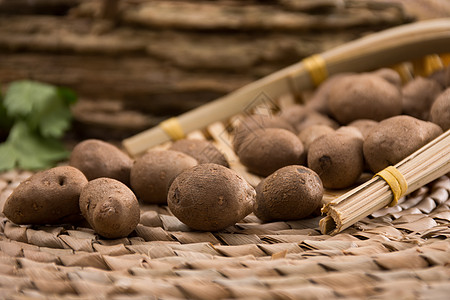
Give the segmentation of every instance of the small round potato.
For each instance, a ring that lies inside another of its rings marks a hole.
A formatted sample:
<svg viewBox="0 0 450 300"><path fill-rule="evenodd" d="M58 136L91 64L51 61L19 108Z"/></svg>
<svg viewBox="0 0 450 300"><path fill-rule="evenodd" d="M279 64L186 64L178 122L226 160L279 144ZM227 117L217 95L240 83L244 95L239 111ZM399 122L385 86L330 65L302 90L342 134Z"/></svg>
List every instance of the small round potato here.
<svg viewBox="0 0 450 300"><path fill-rule="evenodd" d="M256 130L260 129L269 128L282 128L295 133L295 129L285 120L278 116L270 116L262 115L254 114L256 115L251 115L243 119L240 124L236 127L234 131L233 146L235 153L238 153L240 147L242 143L248 135Z"/></svg>
<svg viewBox="0 0 450 300"><path fill-rule="evenodd" d="M401 89L402 85L402 80L400 76L395 70L388 68L382 68L372 72L371 73L384 79L398 88Z"/></svg>
<svg viewBox="0 0 450 300"><path fill-rule="evenodd" d="M181 221L193 229L205 231L218 231L233 225L251 213L256 191L245 180L234 171L228 168L215 164L210 163L206 164L201 164L185 171L175 178L169 190L167 202L172 213Z"/></svg>
<svg viewBox="0 0 450 300"><path fill-rule="evenodd" d="M426 144L442 133L442 129L437 125L433 123L420 120L410 116L402 115L386 119L382 121L376 126L372 130L364 142L363 149L365 159L371 170L375 173L391 165L394 165Z"/></svg>
<svg viewBox="0 0 450 300"><path fill-rule="evenodd" d="M426 78L421 77L417 77L412 81L408 83L403 87L402 92L402 97L403 113L414 117L423 120L428 120L429 118L430 109L433 103L437 96L441 93L442 89L439 83L434 80Z"/></svg>
<svg viewBox="0 0 450 300"><path fill-rule="evenodd" d="M36 173L21 183L13 192L5 202L3 212L6 217L16 224L57 224L65 222L66 219L80 215L79 202L80 193L82 189L88 182L84 174L76 168L69 166L61 166Z"/></svg>
<svg viewBox="0 0 450 300"><path fill-rule="evenodd" d="M306 106L309 109L311 109L324 115L330 115L328 103L330 92L333 86L338 84L341 79L346 77L355 73L340 73L332 76L322 83L318 87L312 97L307 101Z"/></svg>
<svg viewBox="0 0 450 300"><path fill-rule="evenodd" d="M440 126L443 130L443 131L447 131L450 127L450 88L448 88L436 99L431 108L430 115L431 113L431 121L436 124Z"/></svg>
<svg viewBox="0 0 450 300"><path fill-rule="evenodd" d="M83 189L81 193L79 205L82 213L85 218L96 232L100 235L107 238L120 238L128 236L136 227L139 222L140 216L139 204L133 192L125 185L119 181L109 178L99 178L89 182Z"/></svg>
<svg viewBox="0 0 450 300"><path fill-rule="evenodd" d="M325 125L319 125L313 125L305 128L301 131L300 132L298 136L304 146L306 154L309 150L309 148L312 142L316 139L321 136L329 133L333 133L335 130L329 126Z"/></svg>
<svg viewBox="0 0 450 300"><path fill-rule="evenodd" d="M315 172L305 167L298 165L291 165L278 170L260 182L256 188L256 201L254 205L254 212L257 217L263 221L290 220L302 219L311 215L320 206L323 195L323 188L321 180Z"/></svg>
<svg viewBox="0 0 450 300"><path fill-rule="evenodd" d="M377 121L365 119L359 119L361 120L356 120L348 124L348 126L354 127L358 129L360 131L364 138L365 139L368 135L373 127L377 125L378 123Z"/></svg>
<svg viewBox="0 0 450 300"><path fill-rule="evenodd" d="M174 142L168 150L173 150L181 152L191 156L196 159L199 164L206 163L214 163L229 167L229 163L223 154L215 147L213 143L205 140L193 139L182 139Z"/></svg>
<svg viewBox="0 0 450 300"><path fill-rule="evenodd" d="M294 128L306 118L309 114L313 112L311 109L307 109L305 105L295 104L284 109L279 113L279 117L286 121Z"/></svg>
<svg viewBox="0 0 450 300"><path fill-rule="evenodd" d="M197 160L186 154L178 151L170 150L151 150L136 160L131 170L131 187L141 201L150 204L167 204L167 193L171 183L178 174L185 170L197 165Z"/></svg>
<svg viewBox="0 0 450 300"><path fill-rule="evenodd" d="M282 167L289 165L304 163L305 157L303 145L299 138L293 133L284 129L276 128L258 129L248 135L241 145L237 154L242 164L247 167L250 172L263 176L267 176Z"/></svg>
<svg viewBox="0 0 450 300"><path fill-rule="evenodd" d="M359 75L347 76L339 80L338 84L334 85L330 90L328 103L331 114L342 124L347 124L358 119L369 119L379 121L395 115L399 115L402 111L402 100L400 91L398 88L377 75L368 73Z"/></svg>
<svg viewBox="0 0 450 300"><path fill-rule="evenodd" d="M77 168L84 173L87 179L91 180L102 177L112 178L120 181L129 186L130 176L130 172L133 162L129 156L113 145L100 140L90 139L82 142L76 145L73 150L70 157L69 165Z"/></svg>
<svg viewBox="0 0 450 300"><path fill-rule="evenodd" d="M330 133L316 139L310 146L308 157L308 167L315 171L320 177L325 188L334 189L340 189L348 187L352 185L358 180L362 173L364 166L363 152L362 151L363 140L351 134L343 133Z"/></svg>

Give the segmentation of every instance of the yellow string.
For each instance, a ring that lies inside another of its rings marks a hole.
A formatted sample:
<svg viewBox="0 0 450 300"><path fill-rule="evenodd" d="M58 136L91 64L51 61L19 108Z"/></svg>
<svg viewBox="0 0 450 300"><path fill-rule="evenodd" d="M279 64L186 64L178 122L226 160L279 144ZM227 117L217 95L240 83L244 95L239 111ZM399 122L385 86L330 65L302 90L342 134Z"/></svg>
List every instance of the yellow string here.
<svg viewBox="0 0 450 300"><path fill-rule="evenodd" d="M328 72L326 67L326 63L322 56L321 56L317 54L309 57L305 58L302 62L311 77L312 80L315 86L317 86L325 80L326 80L328 76Z"/></svg>
<svg viewBox="0 0 450 300"><path fill-rule="evenodd" d="M406 193L408 186L406 181L403 175L393 166L389 166L373 176L378 176L384 179L390 187L393 194L393 199L389 205L390 207L394 206L398 203L398 199L402 197Z"/></svg>
<svg viewBox="0 0 450 300"><path fill-rule="evenodd" d="M184 138L185 136L184 132L177 118L176 117L172 117L160 123L159 126L174 140L178 140Z"/></svg>

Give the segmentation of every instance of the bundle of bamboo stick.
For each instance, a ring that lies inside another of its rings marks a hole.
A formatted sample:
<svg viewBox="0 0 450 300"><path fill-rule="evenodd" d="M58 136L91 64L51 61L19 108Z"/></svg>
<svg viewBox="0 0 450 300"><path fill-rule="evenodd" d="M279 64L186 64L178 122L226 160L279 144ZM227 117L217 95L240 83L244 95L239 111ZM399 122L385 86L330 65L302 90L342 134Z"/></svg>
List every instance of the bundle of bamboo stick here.
<svg viewBox="0 0 450 300"><path fill-rule="evenodd" d="M388 206L393 200L394 195L389 185L384 179L379 176L375 176L372 179L339 197L333 200L322 208L322 212L327 215L320 222L320 229L323 234L334 234L338 233L379 209ZM406 181L407 189L404 195L408 194L436 179L450 172L450 130L447 131L409 156L398 163L394 166L403 176L402 180Z"/></svg>

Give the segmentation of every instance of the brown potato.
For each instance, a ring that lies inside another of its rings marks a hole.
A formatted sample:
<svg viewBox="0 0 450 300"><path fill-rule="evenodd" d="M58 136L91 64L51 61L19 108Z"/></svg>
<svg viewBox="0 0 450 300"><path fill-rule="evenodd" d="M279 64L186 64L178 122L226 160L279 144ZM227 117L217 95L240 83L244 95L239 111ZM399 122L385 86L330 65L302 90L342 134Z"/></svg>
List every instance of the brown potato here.
<svg viewBox="0 0 450 300"><path fill-rule="evenodd" d="M69 218L80 215L79 203L79 199L82 188L86 185L88 181L83 173L77 169L69 166L61 166L36 173L21 183L13 192L5 202L3 212L6 217L16 224L58 224Z"/></svg>
<svg viewBox="0 0 450 300"><path fill-rule="evenodd" d="M339 84L333 85L330 91L328 104L331 114L342 124L346 124L359 119L369 119L379 121L400 114L402 110L402 103L401 94L398 88L377 75L367 73L358 75L348 76L339 80Z"/></svg>
<svg viewBox="0 0 450 300"><path fill-rule="evenodd" d="M251 115L243 119L240 124L236 127L234 131L233 142L233 149L237 154L240 146L247 136L254 131L259 129L270 128L282 128L295 133L295 129L285 120L278 116L269 116L261 115L255 114L257 115Z"/></svg>
<svg viewBox="0 0 450 300"><path fill-rule="evenodd" d="M362 134L364 138L365 139L368 135L374 126L375 126L379 123L377 121L365 119L359 119L361 120L356 120L348 124L348 126L354 127L358 129Z"/></svg>
<svg viewBox="0 0 450 300"><path fill-rule="evenodd" d="M280 112L279 117L286 121L294 128L306 118L310 113L315 112L310 109L306 108L306 106L298 104L296 104L285 108L285 109Z"/></svg>
<svg viewBox="0 0 450 300"><path fill-rule="evenodd" d="M403 113L414 117L423 120L429 120L429 115L430 109L433 103L437 96L441 93L442 89L440 85L436 81L429 79L421 77L417 77L412 81L408 83L403 87L402 92Z"/></svg>
<svg viewBox="0 0 450 300"><path fill-rule="evenodd" d="M352 185L358 180L362 173L364 166L364 161L362 149L363 142L361 138L358 138L353 135L344 133L330 133L316 139L310 146L308 157L308 167L317 173L321 179L324 187L331 189L340 189L348 187Z"/></svg>
<svg viewBox="0 0 450 300"><path fill-rule="evenodd" d="M330 133L334 132L335 130L329 126L325 125L319 125L314 125L304 128L298 135L299 138L304 146L306 154L309 150L309 148L312 142L319 137L324 135Z"/></svg>
<svg viewBox="0 0 450 300"><path fill-rule="evenodd" d="M343 78L350 75L354 75L354 73L340 73L332 76L322 83L318 87L312 97L308 100L306 104L306 108L311 109L324 115L330 115L329 107L328 105L329 95L331 90L334 85L339 84L339 81Z"/></svg>
<svg viewBox="0 0 450 300"><path fill-rule="evenodd" d="M431 121L436 124L440 126L443 130L443 131L447 131L450 127L450 88L448 88L436 99L431 108L430 115L431 113Z"/></svg>
<svg viewBox="0 0 450 300"><path fill-rule="evenodd" d="M139 222L140 216L139 204L133 192L124 184L114 179L108 178L99 178L89 182L83 189L80 196L79 206L83 215L98 235L108 238L120 238L128 236L136 227Z"/></svg>
<svg viewBox="0 0 450 300"><path fill-rule="evenodd" d="M323 195L323 188L321 180L315 172L305 167L298 165L291 165L278 170L260 182L256 188L256 201L254 205L254 212L257 217L263 221L290 220L302 219L309 216L320 206Z"/></svg>
<svg viewBox="0 0 450 300"><path fill-rule="evenodd" d="M133 161L129 156L113 145L100 140L90 139L77 144L74 148L70 156L69 165L77 168L84 173L87 179L91 180L102 177L112 178L120 181L129 186L130 176L130 172L133 162Z"/></svg>
<svg viewBox="0 0 450 300"><path fill-rule="evenodd" d="M402 85L402 80L400 76L395 70L388 68L382 68L372 72L371 73L384 79L398 88L401 89Z"/></svg>
<svg viewBox="0 0 450 300"><path fill-rule="evenodd" d="M433 123L420 120L410 116L403 115L390 118L382 121L376 126L372 130L364 142L363 147L364 156L371 170L375 173L391 165L394 165L426 144L442 133L442 129L437 125Z"/></svg>
<svg viewBox="0 0 450 300"><path fill-rule="evenodd" d="M297 136L293 133L284 129L278 128L267 128L256 130L248 135L241 145L237 154L242 164L247 167L250 172L263 176L267 176L282 167L289 165L300 164L304 163L305 157L303 145Z"/></svg>
<svg viewBox="0 0 450 300"><path fill-rule="evenodd" d="M179 151L191 156L196 159L199 164L206 163L214 163L229 167L229 163L223 154L215 147L213 143L205 140L193 139L184 139L173 142L169 150Z"/></svg>
<svg viewBox="0 0 450 300"><path fill-rule="evenodd" d="M167 204L167 193L171 183L178 174L185 170L197 165L197 160L186 154L178 151L170 150L151 150L136 160L132 168L130 177L131 181L131 187L141 201L151 204Z"/></svg>
<svg viewBox="0 0 450 300"><path fill-rule="evenodd" d="M295 127L298 133L299 132L300 132L305 128L309 127L313 125L325 125L335 129L339 128L339 124L335 121L327 116L316 112L312 112L306 116L307 117Z"/></svg>
<svg viewBox="0 0 450 300"><path fill-rule="evenodd" d="M208 163L209 164L202 164L187 170L177 176L170 187L168 195L168 205L171 211L177 218L190 227L197 230L210 231L217 231L233 225L251 213L253 204L255 197L255 190L240 176L234 171L220 165Z"/></svg>

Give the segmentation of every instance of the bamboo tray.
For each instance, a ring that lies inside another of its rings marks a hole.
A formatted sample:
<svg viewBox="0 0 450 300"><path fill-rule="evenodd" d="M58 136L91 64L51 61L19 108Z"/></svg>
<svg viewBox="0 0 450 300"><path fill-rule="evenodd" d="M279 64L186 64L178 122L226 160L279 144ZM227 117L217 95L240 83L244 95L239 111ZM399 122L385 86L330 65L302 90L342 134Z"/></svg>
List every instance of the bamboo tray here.
<svg viewBox="0 0 450 300"><path fill-rule="evenodd" d="M447 299L450 292L450 177L443 176L400 199L398 205L376 211L335 236L321 234L319 226L320 216L303 220L262 224L254 215L249 215L236 225L219 232L194 232L175 218L165 206L141 205L141 223L129 237L116 240L103 239L88 228L69 225L53 226L17 226L0 214L0 299L258 299ZM443 51L450 51L450 20L426 24L427 36L435 36L432 49L413 50L402 58L387 59L385 64L371 62L369 66L360 67L358 58L364 53L348 53L342 49L329 52L326 57L333 57L333 53L347 54L351 65L336 62L336 67L327 69L330 74L345 71L363 71L434 53L439 45ZM211 138L227 155L232 167L255 186L261 178L248 173L231 151L227 127L239 120L241 110L204 124L195 124L187 131L189 138ZM20 171L11 171L0 175L0 209L14 188L32 173ZM295 102L291 86L285 85L287 90L279 89L279 97L267 92L281 110ZM165 148L169 145L168 136L158 128L163 139L152 146ZM329 202L345 191L327 192L324 203ZM298 90L312 86L312 81L305 76L305 82L299 80ZM374 52L386 57L390 51L381 44ZM424 30L421 26L414 24L411 32L403 28L409 34ZM432 34L434 29L442 34L439 38Z"/></svg>

